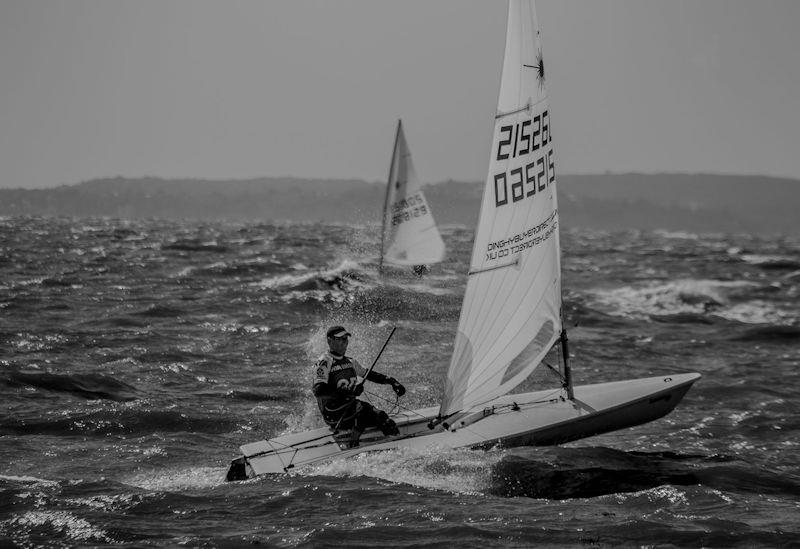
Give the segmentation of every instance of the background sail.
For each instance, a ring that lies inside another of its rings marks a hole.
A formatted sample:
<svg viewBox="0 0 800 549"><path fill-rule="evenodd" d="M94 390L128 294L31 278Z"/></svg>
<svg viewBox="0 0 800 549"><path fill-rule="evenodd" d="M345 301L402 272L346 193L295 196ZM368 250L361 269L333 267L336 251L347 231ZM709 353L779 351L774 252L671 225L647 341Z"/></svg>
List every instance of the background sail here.
<svg viewBox="0 0 800 549"><path fill-rule="evenodd" d="M440 411L444 415L488 401L509 391L529 375L559 337L561 329L560 255L554 157L538 25L532 0L510 0L504 62L489 167L473 249L470 270L453 353Z"/></svg>
<svg viewBox="0 0 800 549"><path fill-rule="evenodd" d="M390 171L384 212L383 227L385 238L383 261L398 265L409 265L428 264L440 262L444 257L445 247L436 225L430 208L423 194L413 166L410 152L403 132L402 121L398 121L397 132Z"/></svg>

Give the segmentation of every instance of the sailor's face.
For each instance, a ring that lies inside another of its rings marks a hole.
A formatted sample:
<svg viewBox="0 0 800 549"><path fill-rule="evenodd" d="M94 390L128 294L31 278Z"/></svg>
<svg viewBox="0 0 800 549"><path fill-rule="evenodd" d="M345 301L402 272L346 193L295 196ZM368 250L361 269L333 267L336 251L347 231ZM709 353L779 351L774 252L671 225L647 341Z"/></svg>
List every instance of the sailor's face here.
<svg viewBox="0 0 800 549"><path fill-rule="evenodd" d="M328 342L330 350L335 353L340 355L344 355L348 346L348 338L349 337L345 336L340 338L336 337L332 337L328 338Z"/></svg>

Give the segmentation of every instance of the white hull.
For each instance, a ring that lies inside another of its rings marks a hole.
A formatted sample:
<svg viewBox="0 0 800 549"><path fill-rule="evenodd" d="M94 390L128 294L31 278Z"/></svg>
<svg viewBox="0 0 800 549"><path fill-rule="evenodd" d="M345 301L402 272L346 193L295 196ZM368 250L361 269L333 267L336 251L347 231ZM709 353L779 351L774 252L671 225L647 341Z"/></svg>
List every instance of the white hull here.
<svg viewBox="0 0 800 549"><path fill-rule="evenodd" d="M401 431L399 436L385 437L378 431L369 429L362 435L360 447L350 449L346 447L348 433L333 433L328 427L242 445L243 455L232 463L227 479L233 480L265 474L286 472L298 467L370 451L378 451L396 448L474 448L552 445L637 425L662 417L673 409L700 375L696 373L689 373L579 386L574 387L574 400L563 400L561 390L555 389L503 396L486 405L451 417L452 423L444 423L432 429L427 425L438 413L438 406L392 416Z"/></svg>

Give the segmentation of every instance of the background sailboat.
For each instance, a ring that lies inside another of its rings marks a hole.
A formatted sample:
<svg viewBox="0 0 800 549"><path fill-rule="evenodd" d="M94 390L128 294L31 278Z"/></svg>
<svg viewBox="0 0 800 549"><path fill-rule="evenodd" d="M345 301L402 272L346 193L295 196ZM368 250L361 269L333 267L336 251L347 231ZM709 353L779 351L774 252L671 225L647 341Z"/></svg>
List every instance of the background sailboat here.
<svg viewBox="0 0 800 549"><path fill-rule="evenodd" d="M423 193L413 165L410 151L403 130L402 120L398 120L395 142L390 167L382 219L381 253L379 267L379 271L383 270L384 263L403 266L429 265L444 260L445 246L437 227L430 207Z"/></svg>
<svg viewBox="0 0 800 549"><path fill-rule="evenodd" d="M700 375L687 373L572 387L567 361L566 337L561 318L561 278L555 162L537 19L532 0L510 0L504 63L489 166L454 348L440 406L404 412L394 417L401 435L387 438L374 429L365 431L359 448L347 448L348 434L331 432L328 427L241 446L243 456L233 462L228 479L285 471L333 457L403 446L420 449L434 447L449 448L556 444L647 422L671 412ZM508 394L535 370L561 339L562 356L561 388L517 394ZM398 142L404 143L399 125Z"/></svg>

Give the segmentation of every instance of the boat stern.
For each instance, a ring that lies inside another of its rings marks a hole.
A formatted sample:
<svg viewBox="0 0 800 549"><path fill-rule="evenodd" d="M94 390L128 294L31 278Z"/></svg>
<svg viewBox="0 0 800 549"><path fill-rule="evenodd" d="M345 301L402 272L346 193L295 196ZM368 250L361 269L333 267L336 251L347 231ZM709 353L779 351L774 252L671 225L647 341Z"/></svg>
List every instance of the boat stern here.
<svg viewBox="0 0 800 549"><path fill-rule="evenodd" d="M245 456L241 456L233 460L232 460L225 479L227 482L245 480L251 477L247 472L253 472L248 465Z"/></svg>

